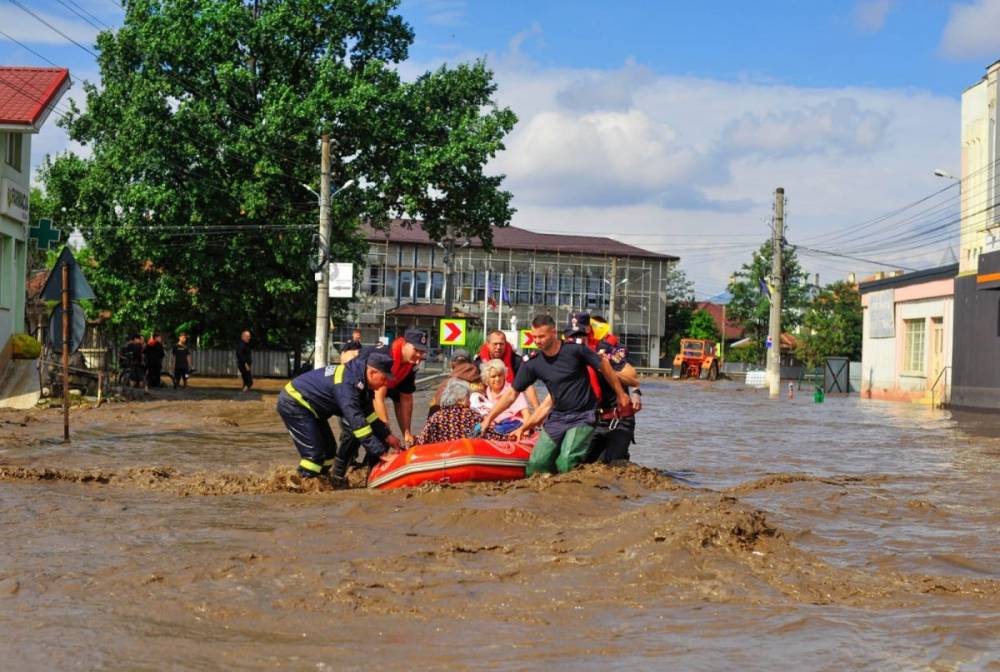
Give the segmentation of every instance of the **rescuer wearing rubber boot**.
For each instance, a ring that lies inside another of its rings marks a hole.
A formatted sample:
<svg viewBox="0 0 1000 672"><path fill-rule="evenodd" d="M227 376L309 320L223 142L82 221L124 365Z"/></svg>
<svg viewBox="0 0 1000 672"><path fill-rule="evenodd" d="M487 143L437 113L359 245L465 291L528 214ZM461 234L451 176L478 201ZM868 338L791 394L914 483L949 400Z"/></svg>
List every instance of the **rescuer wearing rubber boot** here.
<svg viewBox="0 0 1000 672"><path fill-rule="evenodd" d="M597 422L587 461L608 463L630 459L630 447L635 441L635 414L641 409L641 395L637 373L632 365L627 362L627 349L615 340L615 344L608 340L601 340L597 345L597 352L608 360L630 399L630 405L624 409L620 407L603 377L599 382L602 392L598 403ZM629 392L629 384L634 388Z"/></svg>
<svg viewBox="0 0 1000 672"><path fill-rule="evenodd" d="M593 369L588 370L591 385L598 397L597 419L589 453L585 461L610 463L630 458L630 445L634 443L635 415L641 408L641 395L638 376L633 366L627 362L627 349L610 330L610 326L602 317L581 313L574 313L570 317L565 334L566 341L582 344L597 352L607 359L631 401L630 407L620 408L613 392L605 379L596 375ZM635 387L630 393L628 385Z"/></svg>
<svg viewBox="0 0 1000 672"><path fill-rule="evenodd" d="M517 395L537 380L542 380L548 391L551 402L547 400L542 407L552 405L541 434L531 454L525 475L541 472L567 472L585 460L594 428L597 397L591 386L587 368L591 367L607 380L621 406L628 406L629 399L608 361L584 345L562 342L551 316L541 315L532 320L532 336L539 349L526 356L511 388L504 392L482 423L482 430L490 429L495 418L512 404ZM540 415L536 412L525 425L530 427Z"/></svg>
<svg viewBox="0 0 1000 672"><path fill-rule="evenodd" d="M375 391L374 400L374 409L381 421L388 427L389 419L386 398L393 399L398 424L403 434L403 439L407 447L413 443L414 438L411 432L411 426L416 373L416 369L425 356L428 349L426 332L415 329L407 329L403 336L395 339L390 346L379 345L362 348L356 358L364 359L377 352L390 357L392 361L392 379L383 387ZM342 419L341 441L337 454L337 461L333 475L344 478L348 466L356 459L361 445ZM365 462L370 466L375 463L366 456Z"/></svg>
<svg viewBox="0 0 1000 672"><path fill-rule="evenodd" d="M368 455L375 459L397 453L401 444L374 412L373 393L384 387L392 377L392 358L382 353L373 353L367 357L359 357L344 365L329 366L304 373L288 383L279 395L277 409L284 422L301 457L298 469L300 475L311 478L329 473L337 451L337 446L328 421L330 417L339 416L354 437L364 445ZM346 483L342 473L332 479L335 486L342 486Z"/></svg>

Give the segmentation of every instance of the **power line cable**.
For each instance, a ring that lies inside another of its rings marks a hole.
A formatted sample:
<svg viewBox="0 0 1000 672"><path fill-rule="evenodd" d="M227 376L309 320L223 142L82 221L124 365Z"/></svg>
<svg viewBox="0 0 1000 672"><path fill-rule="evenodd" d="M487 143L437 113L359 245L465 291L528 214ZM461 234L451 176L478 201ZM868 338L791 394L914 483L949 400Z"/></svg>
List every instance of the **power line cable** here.
<svg viewBox="0 0 1000 672"><path fill-rule="evenodd" d="M89 54L96 60L98 56L94 51L87 47L57 28L33 11L24 6L19 0L7 0L12 4L42 23L52 30L57 33Z"/></svg>

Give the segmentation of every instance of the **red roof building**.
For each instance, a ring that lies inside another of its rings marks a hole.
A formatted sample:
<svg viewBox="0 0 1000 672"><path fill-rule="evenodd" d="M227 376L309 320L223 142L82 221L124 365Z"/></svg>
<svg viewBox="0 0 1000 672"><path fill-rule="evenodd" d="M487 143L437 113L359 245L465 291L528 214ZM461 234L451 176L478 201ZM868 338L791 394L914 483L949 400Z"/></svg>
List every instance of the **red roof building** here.
<svg viewBox="0 0 1000 672"><path fill-rule="evenodd" d="M9 66L0 66L0 128L10 131L19 130L37 133L70 85L69 70L62 68L21 68Z"/></svg>
<svg viewBox="0 0 1000 672"><path fill-rule="evenodd" d="M704 301L697 304L697 310L704 310L713 316L717 329L723 334L722 325L723 321L724 305ZM727 342L742 338L744 333L744 330L727 319L725 325L724 338Z"/></svg>
<svg viewBox="0 0 1000 672"><path fill-rule="evenodd" d="M679 257L649 251L606 237L582 235L543 234L520 228L509 226L493 229L493 247L497 250L515 250L531 252L546 252L589 255L670 261L677 261ZM395 243L404 244L435 245L417 221L397 219L389 223L388 231L366 226L365 233L369 241L374 243L383 242L388 239ZM478 238L471 240L473 247L481 247L481 243Z"/></svg>
<svg viewBox="0 0 1000 672"><path fill-rule="evenodd" d="M64 93L70 86L69 70L62 68L21 67L0 66L0 129L9 131L16 130L37 133Z"/></svg>

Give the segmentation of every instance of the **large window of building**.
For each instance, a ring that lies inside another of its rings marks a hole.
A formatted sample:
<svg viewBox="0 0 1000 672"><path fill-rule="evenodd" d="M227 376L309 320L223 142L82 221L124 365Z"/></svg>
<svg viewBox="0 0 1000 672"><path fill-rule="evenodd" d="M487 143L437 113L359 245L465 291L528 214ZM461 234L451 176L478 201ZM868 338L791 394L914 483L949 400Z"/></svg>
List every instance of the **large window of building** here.
<svg viewBox="0 0 1000 672"><path fill-rule="evenodd" d="M432 301L442 300L444 296L444 273L435 271L431 275L431 297Z"/></svg>
<svg viewBox="0 0 1000 672"><path fill-rule="evenodd" d="M516 272L515 281L515 291L510 293L510 298L515 304L528 305L532 303L530 287L530 272L525 270L520 270Z"/></svg>
<svg viewBox="0 0 1000 672"><path fill-rule="evenodd" d="M460 274L461 280L461 291L457 294L463 302L470 302L473 300L474 292L474 273L471 271L465 271ZM455 277L459 277L457 273Z"/></svg>
<svg viewBox="0 0 1000 672"><path fill-rule="evenodd" d="M384 283L384 296L390 298L395 298L397 293L397 271L393 269L386 269Z"/></svg>
<svg viewBox="0 0 1000 672"><path fill-rule="evenodd" d="M413 295L413 272L408 270L399 271L399 298L404 301L412 301Z"/></svg>
<svg viewBox="0 0 1000 672"><path fill-rule="evenodd" d="M905 330L905 343L903 367L906 373L924 373L925 367L925 318L904 320Z"/></svg>
<svg viewBox="0 0 1000 672"><path fill-rule="evenodd" d="M475 273L475 284L474 301L479 302L485 300L485 295L486 275L485 271L480 271Z"/></svg>
<svg viewBox="0 0 1000 672"><path fill-rule="evenodd" d="M416 266L423 268L429 268L432 264L432 247L422 245L417 247L417 255Z"/></svg>
<svg viewBox="0 0 1000 672"><path fill-rule="evenodd" d="M426 301L428 299L429 279L429 275L428 271L416 271L415 276L415 294L414 298L418 302Z"/></svg>
<svg viewBox="0 0 1000 672"><path fill-rule="evenodd" d="M384 291L384 268L380 266L370 266L369 269L368 287L367 291L370 296L382 296Z"/></svg>

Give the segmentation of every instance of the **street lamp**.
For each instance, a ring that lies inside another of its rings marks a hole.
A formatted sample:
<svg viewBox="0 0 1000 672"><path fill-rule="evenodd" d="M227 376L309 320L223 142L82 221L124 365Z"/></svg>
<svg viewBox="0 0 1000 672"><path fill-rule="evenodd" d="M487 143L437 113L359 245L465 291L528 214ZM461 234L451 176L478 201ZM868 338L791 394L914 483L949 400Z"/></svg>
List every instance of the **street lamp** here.
<svg viewBox="0 0 1000 672"><path fill-rule="evenodd" d="M943 169L939 168L934 170L933 173L935 176L953 180L960 182L961 180L960 178L956 177L947 171Z"/></svg>

